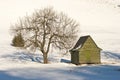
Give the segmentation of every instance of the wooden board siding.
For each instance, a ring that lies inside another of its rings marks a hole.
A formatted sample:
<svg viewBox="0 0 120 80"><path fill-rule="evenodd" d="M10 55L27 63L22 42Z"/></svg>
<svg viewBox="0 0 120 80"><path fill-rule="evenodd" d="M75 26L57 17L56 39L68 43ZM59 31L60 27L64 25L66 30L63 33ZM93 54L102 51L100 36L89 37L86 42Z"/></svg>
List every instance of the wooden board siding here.
<svg viewBox="0 0 120 80"><path fill-rule="evenodd" d="M97 51L81 51L83 52L79 52L79 61L80 65L82 63L100 63L100 54L99 53L101 52Z"/></svg>
<svg viewBox="0 0 120 80"><path fill-rule="evenodd" d="M100 63L100 50L99 49L90 37L89 37L84 44L82 48L79 49L79 62L82 63Z"/></svg>
<svg viewBox="0 0 120 80"><path fill-rule="evenodd" d="M75 64L79 64L79 52L77 51L73 51L71 54L71 62Z"/></svg>
<svg viewBox="0 0 120 80"><path fill-rule="evenodd" d="M96 64L100 63L100 53L101 49L97 46L93 39L89 36L84 36L80 37L80 38L77 42L75 46L74 46L72 50L70 50L71 54L71 62L74 64Z"/></svg>

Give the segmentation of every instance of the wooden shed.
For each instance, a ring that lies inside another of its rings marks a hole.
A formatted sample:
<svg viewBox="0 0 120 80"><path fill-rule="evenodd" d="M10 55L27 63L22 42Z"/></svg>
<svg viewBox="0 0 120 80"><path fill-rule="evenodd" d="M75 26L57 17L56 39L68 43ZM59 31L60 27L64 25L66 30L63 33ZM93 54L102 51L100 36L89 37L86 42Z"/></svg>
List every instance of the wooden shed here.
<svg viewBox="0 0 120 80"><path fill-rule="evenodd" d="M87 35L89 36L84 36L80 37L80 38L77 42L75 46L74 45L73 49L70 50L71 56L71 61L72 63L77 65L80 64L99 64L101 62L100 59L100 54L101 48L99 48L91 37L92 36Z"/></svg>

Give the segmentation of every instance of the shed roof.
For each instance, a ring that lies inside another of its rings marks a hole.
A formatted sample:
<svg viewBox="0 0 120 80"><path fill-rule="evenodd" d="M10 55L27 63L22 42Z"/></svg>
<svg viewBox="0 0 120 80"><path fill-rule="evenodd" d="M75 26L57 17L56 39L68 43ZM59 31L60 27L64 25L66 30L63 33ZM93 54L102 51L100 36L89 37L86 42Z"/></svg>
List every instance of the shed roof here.
<svg viewBox="0 0 120 80"><path fill-rule="evenodd" d="M79 48L84 44L88 37L90 37L89 34L88 36L84 36L80 37L76 44L75 45L73 49L75 49Z"/></svg>
<svg viewBox="0 0 120 80"><path fill-rule="evenodd" d="M86 35L88 36L83 36L79 38L79 39L73 48L72 51L76 50L82 47L83 45L90 36L91 35ZM93 43L94 42L96 46L97 47L96 43L94 41L93 39ZM99 46L98 48L100 49ZM91 39L92 39L92 38L91 37Z"/></svg>

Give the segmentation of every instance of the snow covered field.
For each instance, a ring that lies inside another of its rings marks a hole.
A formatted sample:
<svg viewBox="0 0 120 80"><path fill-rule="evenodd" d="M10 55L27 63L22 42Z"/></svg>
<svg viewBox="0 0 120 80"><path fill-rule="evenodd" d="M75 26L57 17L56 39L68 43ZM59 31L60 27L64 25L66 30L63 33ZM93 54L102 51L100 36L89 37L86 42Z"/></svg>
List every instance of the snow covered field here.
<svg viewBox="0 0 120 80"><path fill-rule="evenodd" d="M120 0L50 0L30 0L32 1L26 0L10 0L12 1L5 0L1 0L0 3L0 11L1 9L0 18L0 69L0 80L120 80L120 36L119 38L120 32L120 7L117 5L120 5ZM53 6L56 10L65 12L66 13L70 16L77 20L80 24L80 32L79 36L84 35L91 35L100 48L102 48L101 57L102 64L96 65L81 65L77 66L68 62L70 62L70 55L54 54L49 55L49 59L50 63L48 64L42 64L42 57L40 53L36 51L36 54L29 53L29 51L22 50L14 48L15 47L10 46L12 37L9 32L10 24L15 22L18 18L23 16L27 13L32 12L35 10L33 9L38 9L47 6Z"/></svg>
<svg viewBox="0 0 120 80"><path fill-rule="evenodd" d="M18 66L11 68L13 69L1 70L0 73L0 79L3 80L119 80L120 78L120 67L117 65L98 65L82 66L78 66L70 65L62 63L56 64L58 63L54 64L49 65L51 64L44 65L42 64L34 64L30 63L32 64L24 64L16 65Z"/></svg>

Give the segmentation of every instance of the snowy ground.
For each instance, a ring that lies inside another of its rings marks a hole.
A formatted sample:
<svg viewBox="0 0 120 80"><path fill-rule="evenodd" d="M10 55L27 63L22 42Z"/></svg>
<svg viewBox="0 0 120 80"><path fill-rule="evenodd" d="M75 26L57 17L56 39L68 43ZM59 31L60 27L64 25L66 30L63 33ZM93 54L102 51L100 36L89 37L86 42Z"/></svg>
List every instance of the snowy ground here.
<svg viewBox="0 0 120 80"><path fill-rule="evenodd" d="M42 64L34 64L30 63L32 64L21 64L16 66L11 69L4 70L0 70L0 79L5 80L119 80L120 78L120 67L117 65L96 65L80 66L76 66L68 64L61 63L57 64L58 63L54 64L50 64L46 65ZM35 66L30 66L33 65Z"/></svg>
<svg viewBox="0 0 120 80"><path fill-rule="evenodd" d="M5 46L1 48L4 49L0 52L2 53L0 56L0 80L115 80L113 79L119 80L120 78L120 55L115 53L108 52L104 52L104 50L101 54L102 60L102 64L96 65L81 65L77 66L68 62L70 62L70 60L69 56L63 56L65 57L59 56L52 58L48 59L52 62L48 64L42 64L42 56L37 54L30 54L25 51L17 50L14 48L10 46Z"/></svg>
<svg viewBox="0 0 120 80"><path fill-rule="evenodd" d="M9 33L9 29L10 23L6 20L11 20L15 21L19 14L17 13L26 14L22 12L23 11L19 9L23 8L19 5L24 5L23 10L28 11L35 8L42 7L38 5L39 0L36 2L32 2L32 0L31 1L30 3L26 0L24 4L22 0L17 2L17 0L12 0L17 3L11 7L7 10L5 11L9 11L5 14L4 10L1 9L4 7L0 7L1 11L0 18L1 16L0 20L1 21L0 26L4 26L0 28L0 80L120 80L120 36L119 38L120 32L119 33L120 27L120 22L119 24L120 18L120 8L116 5L120 5L120 0L75 0L77 1L68 0L64 1L64 3L59 0L52 0L51 4L46 0L42 2L41 0L42 5L46 4L44 3L46 2L54 7L59 10L64 11L74 18L80 22L81 26L81 28L80 26L81 32L79 36L84 35L91 35L92 37L98 45L99 47L103 49L101 53L101 58L102 64L96 65L81 65L77 66L73 64L70 63L70 55L53 54L49 55L49 59L50 63L48 64L42 64L42 55L38 52L36 52L36 54L29 53L29 51L22 50L14 48L15 47L10 46L12 37ZM25 7L26 3L28 4L29 8ZM8 1L4 1L4 4L1 4L0 6L5 4ZM7 18L1 19L2 18L4 17L7 16ZM32 8L31 3L34 4ZM70 4L68 4L68 1L70 1ZM6 4L9 6L12 4ZM9 7L5 7L6 10ZM20 10L20 12L19 11L16 10ZM15 13L14 11L15 8ZM6 26L8 27L3 27Z"/></svg>

